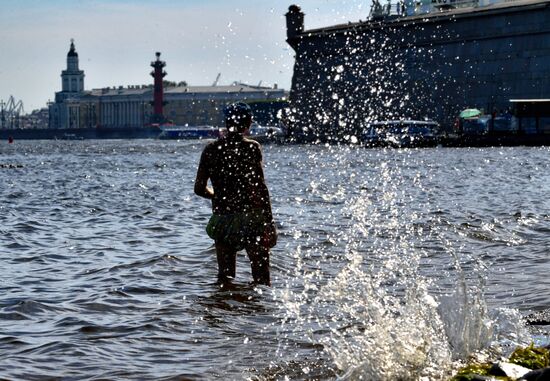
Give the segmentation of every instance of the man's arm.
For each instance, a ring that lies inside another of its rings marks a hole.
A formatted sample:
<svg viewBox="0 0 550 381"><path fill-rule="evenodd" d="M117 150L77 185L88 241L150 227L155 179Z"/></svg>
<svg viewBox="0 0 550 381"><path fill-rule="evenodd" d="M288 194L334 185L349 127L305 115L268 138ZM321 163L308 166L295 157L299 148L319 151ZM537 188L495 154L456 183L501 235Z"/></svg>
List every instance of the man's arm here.
<svg viewBox="0 0 550 381"><path fill-rule="evenodd" d="M209 177L207 159L208 154L206 148L202 153L196 177L194 187L194 192L199 196L209 199L213 198L214 194L213 190L208 187L208 181Z"/></svg>
<svg viewBox="0 0 550 381"><path fill-rule="evenodd" d="M254 193L257 206L261 207L267 220L272 221L273 220L271 204L269 191L265 182L263 167L263 157L259 143L256 147L256 152L255 167L253 171L255 175L255 182L256 184Z"/></svg>
<svg viewBox="0 0 550 381"><path fill-rule="evenodd" d="M260 199L263 212L266 219L265 227L264 232L261 238L261 245L267 249L271 248L275 246L277 242L277 231L275 223L273 220L272 210L269 192L265 181L263 170L263 163L261 160L258 167L259 180L258 195Z"/></svg>
<svg viewBox="0 0 550 381"><path fill-rule="evenodd" d="M252 190L253 195L252 196L254 207L258 207L262 209L264 215L269 222L273 220L270 196L267 186L265 182L263 167L263 157L260 144L256 142L251 142L251 157L252 164L251 168L253 189Z"/></svg>
<svg viewBox="0 0 550 381"><path fill-rule="evenodd" d="M264 163L260 162L258 172L259 170L259 179L260 177L259 186L259 196L262 204L262 208L266 217L269 222L273 220L271 203L270 199L270 195L265 181L263 170L263 164Z"/></svg>

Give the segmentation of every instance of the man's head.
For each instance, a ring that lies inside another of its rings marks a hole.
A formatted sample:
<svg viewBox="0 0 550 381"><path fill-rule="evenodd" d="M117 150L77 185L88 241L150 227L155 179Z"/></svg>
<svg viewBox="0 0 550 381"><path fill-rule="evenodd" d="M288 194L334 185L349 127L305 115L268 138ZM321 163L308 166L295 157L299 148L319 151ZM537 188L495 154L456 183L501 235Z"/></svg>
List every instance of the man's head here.
<svg viewBox="0 0 550 381"><path fill-rule="evenodd" d="M237 102L230 105L226 107L224 111L226 127L231 132L235 132L242 133L245 129L249 128L252 121L252 111L250 107L245 103L241 102Z"/></svg>

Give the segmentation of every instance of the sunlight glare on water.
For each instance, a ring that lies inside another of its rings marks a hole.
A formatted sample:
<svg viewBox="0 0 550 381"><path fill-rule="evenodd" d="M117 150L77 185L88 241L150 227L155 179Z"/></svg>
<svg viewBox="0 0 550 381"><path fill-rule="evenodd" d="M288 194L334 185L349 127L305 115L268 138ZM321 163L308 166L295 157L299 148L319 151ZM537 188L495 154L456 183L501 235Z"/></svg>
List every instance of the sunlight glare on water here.
<svg viewBox="0 0 550 381"><path fill-rule="evenodd" d="M359 171L343 174L349 176L352 194L342 195L343 215L327 219L329 225L334 218L345 222L345 228L333 234L329 241L341 243L342 251L335 259L334 249L315 246L305 250L298 248L294 253L296 265L289 284L281 296L286 309L286 320L295 324L294 334L321 345L333 360L341 379L389 380L400 379L445 379L450 377L453 363L488 347L509 346L529 343L529 336L517 311L509 309L499 309L489 312L485 299L485 280L484 265L479 258L472 279L467 279L460 263L474 258L458 258L456 244L446 241L442 226L432 226L428 233L422 228L431 211L440 207L426 196L430 191L424 183L432 176L419 167L404 174L404 169L416 166L415 152L405 150L395 155L380 151L374 162L362 163L368 174L363 176ZM423 271L422 264L429 255L426 241L440 240L445 258L442 264L447 277L456 278L446 287L438 283L438 278ZM344 162L352 152L334 155L335 167L345 168ZM335 276L328 275L321 266L339 267ZM316 265L311 265L312 258L316 258Z"/></svg>
<svg viewBox="0 0 550 381"><path fill-rule="evenodd" d="M204 230L211 213L209 203L193 195L193 182L204 141L32 141L0 146L0 212L0 259L5 267L0 284L0 368L5 379L72 377L80 379L249 379L253 380L312 379L444 379L457 362L482 351L505 353L522 342L548 343L547 332L526 332L520 317L548 306L547 236L550 228L548 148L426 149L402 150L366 149L350 146L298 145L264 146L265 171L280 236L271 256L272 288L249 286L251 268L244 254L238 256L236 287L226 290L216 287L216 252Z"/></svg>

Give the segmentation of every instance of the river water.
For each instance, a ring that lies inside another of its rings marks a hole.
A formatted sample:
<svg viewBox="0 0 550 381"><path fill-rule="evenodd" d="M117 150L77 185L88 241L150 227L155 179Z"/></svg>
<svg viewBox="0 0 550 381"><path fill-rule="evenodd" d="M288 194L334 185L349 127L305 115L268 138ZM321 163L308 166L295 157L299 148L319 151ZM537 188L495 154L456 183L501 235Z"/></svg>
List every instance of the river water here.
<svg viewBox="0 0 550 381"><path fill-rule="evenodd" d="M507 353L514 345L531 342L548 344L548 332L542 327L527 327L520 317L549 308L550 161L548 148L443 148L404 150L365 149L347 146L264 146L265 171L280 235L278 244L272 251L272 288L250 286L250 269L245 255L239 255L236 284L225 290L216 286L215 250L204 229L210 214L209 202L193 195L194 176L204 141L21 141L0 145L0 378L15 380L145 379L150 380L263 379L446 379L458 361L473 353Z"/></svg>

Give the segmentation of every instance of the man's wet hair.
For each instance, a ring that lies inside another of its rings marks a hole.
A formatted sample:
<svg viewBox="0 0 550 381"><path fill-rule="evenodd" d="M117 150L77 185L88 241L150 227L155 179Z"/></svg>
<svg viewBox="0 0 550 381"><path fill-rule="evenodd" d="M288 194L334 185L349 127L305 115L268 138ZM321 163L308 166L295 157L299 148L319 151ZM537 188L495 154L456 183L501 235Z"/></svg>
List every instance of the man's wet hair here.
<svg viewBox="0 0 550 381"><path fill-rule="evenodd" d="M224 109L225 120L226 126L230 132L242 132L249 127L253 116L252 111L249 105L245 103L241 102L237 102L229 105Z"/></svg>

